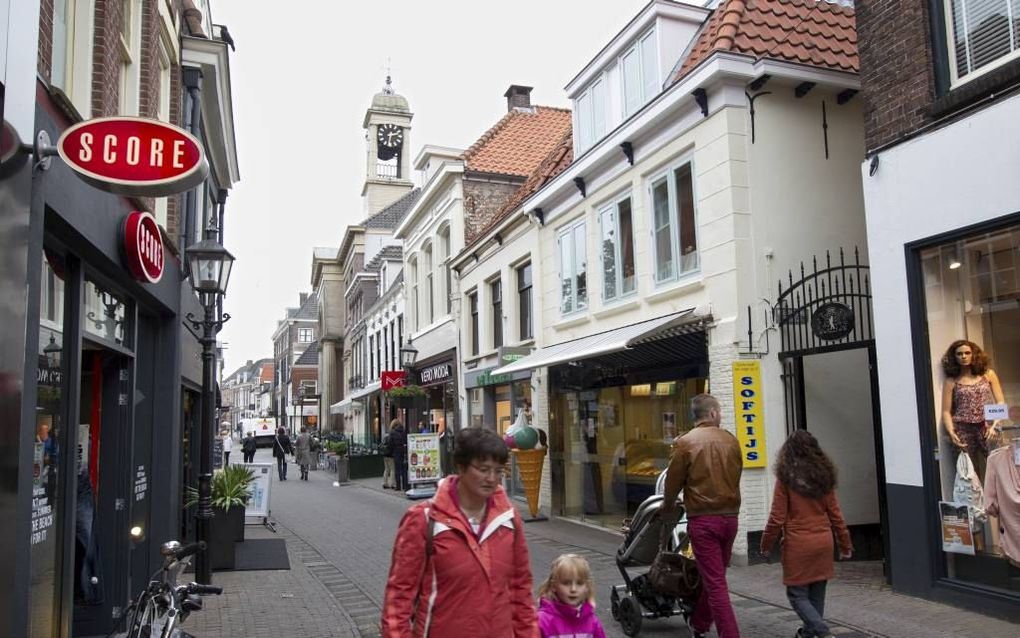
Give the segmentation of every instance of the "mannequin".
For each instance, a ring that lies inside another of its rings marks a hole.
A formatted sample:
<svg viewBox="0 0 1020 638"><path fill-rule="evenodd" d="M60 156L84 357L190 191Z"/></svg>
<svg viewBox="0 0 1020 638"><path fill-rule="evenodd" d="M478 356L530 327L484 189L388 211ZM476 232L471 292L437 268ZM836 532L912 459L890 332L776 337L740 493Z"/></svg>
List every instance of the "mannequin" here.
<svg viewBox="0 0 1020 638"><path fill-rule="evenodd" d="M1000 404L1005 402L999 379L990 366L989 358L976 343L966 340L957 340L950 345L941 361L946 378L943 386L942 401L942 421L948 435L955 447L969 455L980 480L984 482L987 459L991 446L990 441L997 435L997 429L984 420L984 406L990 404Z"/></svg>

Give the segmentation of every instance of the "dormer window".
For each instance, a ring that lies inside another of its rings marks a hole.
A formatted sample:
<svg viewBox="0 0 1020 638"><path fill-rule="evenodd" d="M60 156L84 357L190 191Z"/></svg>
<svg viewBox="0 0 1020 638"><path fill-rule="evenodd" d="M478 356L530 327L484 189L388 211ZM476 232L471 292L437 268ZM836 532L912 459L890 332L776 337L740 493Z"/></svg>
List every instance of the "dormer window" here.
<svg viewBox="0 0 1020 638"><path fill-rule="evenodd" d="M602 76L591 84L575 101L575 110L577 119L578 143L579 152L583 152L604 136L606 132L608 115L606 106L606 80Z"/></svg>
<svg viewBox="0 0 1020 638"><path fill-rule="evenodd" d="M638 39L633 46L620 57L620 66L622 78L623 92L624 117L629 117L639 110L648 100L659 92L658 70L655 34L654 30L650 30Z"/></svg>

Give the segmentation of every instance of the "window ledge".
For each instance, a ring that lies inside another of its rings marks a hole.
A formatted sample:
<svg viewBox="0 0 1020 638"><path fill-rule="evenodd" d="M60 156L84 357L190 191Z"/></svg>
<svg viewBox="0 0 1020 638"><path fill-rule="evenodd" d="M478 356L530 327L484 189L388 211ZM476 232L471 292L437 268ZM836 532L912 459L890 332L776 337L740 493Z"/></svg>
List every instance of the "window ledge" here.
<svg viewBox="0 0 1020 638"><path fill-rule="evenodd" d="M704 281L700 273L694 275L685 277L679 281L671 284L667 287L656 291L646 296L647 301L654 303L661 300L700 290L704 288Z"/></svg>
<svg viewBox="0 0 1020 638"><path fill-rule="evenodd" d="M966 81L938 97L931 107L930 114L932 118L939 119L973 104L984 98L993 96L997 92L1010 86L1020 80L1020 59L1014 59L995 69Z"/></svg>
<svg viewBox="0 0 1020 638"><path fill-rule="evenodd" d="M497 356L497 349L492 349L490 350L481 351L477 354L473 354L464 358L463 359L463 363L467 364L479 362L487 358Z"/></svg>
<svg viewBox="0 0 1020 638"><path fill-rule="evenodd" d="M574 327L588 323L591 319L587 313L580 313L582 314L571 315L552 325L552 328L556 330L562 330Z"/></svg>
<svg viewBox="0 0 1020 638"><path fill-rule="evenodd" d="M640 304L640 300L636 297L622 302L614 299L612 305L604 307L603 309L591 314L597 319L602 319L608 317L638 308Z"/></svg>

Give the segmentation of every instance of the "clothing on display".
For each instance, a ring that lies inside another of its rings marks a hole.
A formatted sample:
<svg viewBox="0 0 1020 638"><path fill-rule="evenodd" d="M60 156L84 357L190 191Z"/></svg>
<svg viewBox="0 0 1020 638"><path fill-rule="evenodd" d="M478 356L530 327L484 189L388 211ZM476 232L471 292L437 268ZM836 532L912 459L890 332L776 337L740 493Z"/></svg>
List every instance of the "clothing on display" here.
<svg viewBox="0 0 1020 638"><path fill-rule="evenodd" d="M956 475L954 483L953 498L954 503L966 503L970 509L972 530L976 531L980 529L987 518L983 506L983 490L981 482L967 452L961 452L958 456L956 468Z"/></svg>
<svg viewBox="0 0 1020 638"><path fill-rule="evenodd" d="M984 484L984 506L989 514L997 517L1000 534L1000 545L1003 552L1014 564L1020 564L1020 456L1019 441L1015 438L1010 445L999 448L992 452L988 459L986 478Z"/></svg>
<svg viewBox="0 0 1020 638"><path fill-rule="evenodd" d="M964 451L968 454L980 480L984 481L987 458L990 450L987 438L988 425L984 418L984 405L994 403L991 384L987 377L982 376L977 383L967 385L956 382L953 387L953 407L952 416L954 429L962 443Z"/></svg>

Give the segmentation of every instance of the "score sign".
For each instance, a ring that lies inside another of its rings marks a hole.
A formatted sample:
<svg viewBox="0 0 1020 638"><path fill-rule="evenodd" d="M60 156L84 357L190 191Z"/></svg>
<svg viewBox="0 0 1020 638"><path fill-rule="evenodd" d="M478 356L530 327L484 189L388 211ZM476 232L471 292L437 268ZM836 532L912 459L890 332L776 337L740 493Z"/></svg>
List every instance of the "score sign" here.
<svg viewBox="0 0 1020 638"><path fill-rule="evenodd" d="M760 362L756 360L739 360L732 363L734 397L735 427L742 454L743 467L765 467L767 462L765 444L765 425L763 415L763 398L761 392L761 379Z"/></svg>
<svg viewBox="0 0 1020 638"><path fill-rule="evenodd" d="M115 194L140 197L161 197L184 192L202 183L208 174L208 167L199 141L187 132L175 126L157 120L137 117L109 117L89 120L73 125L63 132L57 143L58 153L65 163L90 185Z"/></svg>
<svg viewBox="0 0 1020 638"><path fill-rule="evenodd" d="M123 247L125 259L129 270L134 278L141 282L156 283L160 280L163 273L164 263L164 250L161 234L157 223L152 215L147 212L135 211L127 215L124 222Z"/></svg>

